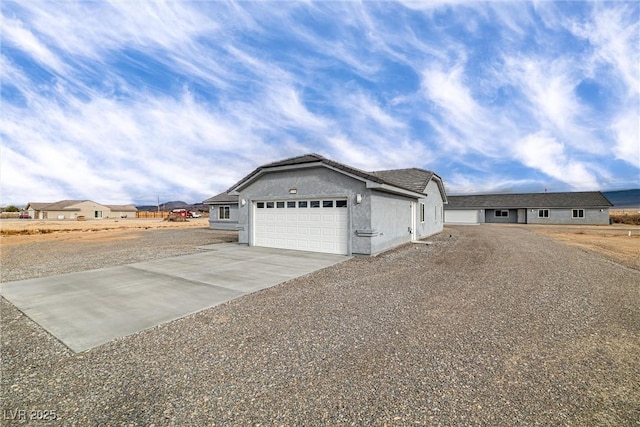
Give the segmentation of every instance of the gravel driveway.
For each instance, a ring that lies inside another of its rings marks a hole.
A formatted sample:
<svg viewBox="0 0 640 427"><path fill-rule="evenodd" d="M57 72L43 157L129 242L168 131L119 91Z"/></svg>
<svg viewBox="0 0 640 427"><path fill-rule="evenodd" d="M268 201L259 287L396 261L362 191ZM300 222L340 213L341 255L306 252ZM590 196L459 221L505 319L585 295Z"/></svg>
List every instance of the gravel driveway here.
<svg viewBox="0 0 640 427"><path fill-rule="evenodd" d="M77 355L73 354L3 299L2 304L2 395L3 425L11 425L16 410L24 410L27 417L54 410L59 425L368 425L637 425L640 419L640 272L519 228L488 226L451 227L433 238L434 245L409 245L373 258L358 258ZM173 230L183 236L191 230Z"/></svg>

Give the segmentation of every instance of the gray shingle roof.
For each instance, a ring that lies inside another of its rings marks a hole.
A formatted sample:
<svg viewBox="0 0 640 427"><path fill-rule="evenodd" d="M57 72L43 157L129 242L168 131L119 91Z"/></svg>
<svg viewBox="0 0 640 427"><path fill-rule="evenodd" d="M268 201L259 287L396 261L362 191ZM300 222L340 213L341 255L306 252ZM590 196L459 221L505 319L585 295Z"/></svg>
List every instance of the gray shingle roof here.
<svg viewBox="0 0 640 427"><path fill-rule="evenodd" d="M63 200L57 202L49 203L45 203L33 202L28 205L37 210L44 210L53 211L68 210L72 211L81 209L77 208L71 208L69 207L83 202L89 201L87 200Z"/></svg>
<svg viewBox="0 0 640 427"><path fill-rule="evenodd" d="M368 172L342 164L326 158L318 154L313 153L290 158L260 166L229 189L228 193L253 178L257 174L266 169L288 166L317 163L318 164L325 164L334 168L359 177L381 184L385 184L410 191L424 194L427 185L429 181L435 174L432 172L414 168L372 172Z"/></svg>
<svg viewBox="0 0 640 427"><path fill-rule="evenodd" d="M613 206L609 200L600 192L572 192L550 193L495 194L481 195L448 196L449 203L445 209L475 208L592 208L601 208Z"/></svg>
<svg viewBox="0 0 640 427"><path fill-rule="evenodd" d="M211 204L232 203L238 203L238 198L240 198L236 195L231 195L226 192L224 192L212 197L211 197L207 199L202 202L204 204Z"/></svg>
<svg viewBox="0 0 640 427"><path fill-rule="evenodd" d="M402 169L378 171L370 172L387 182L403 188L409 189L415 192L424 193L427 185L434 175L433 172L415 168L410 168L406 169Z"/></svg>

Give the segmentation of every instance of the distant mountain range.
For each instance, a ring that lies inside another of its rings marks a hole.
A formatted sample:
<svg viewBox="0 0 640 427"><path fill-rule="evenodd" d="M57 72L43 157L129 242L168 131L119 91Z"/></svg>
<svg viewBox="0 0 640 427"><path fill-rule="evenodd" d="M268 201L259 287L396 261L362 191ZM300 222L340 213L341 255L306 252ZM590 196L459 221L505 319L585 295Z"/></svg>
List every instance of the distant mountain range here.
<svg viewBox="0 0 640 427"><path fill-rule="evenodd" d="M190 211L208 211L208 206L201 203L194 204L190 204L183 201L168 201L170 202L160 203L160 210L165 211L169 211L175 209L186 209ZM135 207L140 211L158 211L158 205L140 205Z"/></svg>
<svg viewBox="0 0 640 427"><path fill-rule="evenodd" d="M632 190L610 191L602 192L609 201L613 204L615 208L631 208L640 207L640 189L630 189Z"/></svg>

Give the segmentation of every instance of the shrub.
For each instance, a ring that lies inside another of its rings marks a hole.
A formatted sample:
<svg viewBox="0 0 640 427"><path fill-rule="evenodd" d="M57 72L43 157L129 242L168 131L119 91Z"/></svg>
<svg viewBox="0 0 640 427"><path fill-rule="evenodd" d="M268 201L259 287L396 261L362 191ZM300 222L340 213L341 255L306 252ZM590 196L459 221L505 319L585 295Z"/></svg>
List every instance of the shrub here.
<svg viewBox="0 0 640 427"><path fill-rule="evenodd" d="M640 225L640 213L632 213L628 214L624 213L611 213L610 217L613 223L625 224L634 225Z"/></svg>

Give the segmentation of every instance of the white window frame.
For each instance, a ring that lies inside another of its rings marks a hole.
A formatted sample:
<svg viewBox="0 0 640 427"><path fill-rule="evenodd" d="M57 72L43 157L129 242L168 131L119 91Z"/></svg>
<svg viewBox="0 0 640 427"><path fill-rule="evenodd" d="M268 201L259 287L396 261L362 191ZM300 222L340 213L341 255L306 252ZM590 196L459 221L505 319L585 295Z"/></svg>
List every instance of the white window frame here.
<svg viewBox="0 0 640 427"><path fill-rule="evenodd" d="M497 209L495 210L494 211L494 217L499 218L497 217L503 218L507 218L511 215L509 215L509 210L503 209ZM502 214L506 212L506 216Z"/></svg>
<svg viewBox="0 0 640 427"><path fill-rule="evenodd" d="M218 207L218 219L223 221L227 221L230 220L230 206L228 205L223 205Z"/></svg>
<svg viewBox="0 0 640 427"><path fill-rule="evenodd" d="M549 209L538 209L538 218L548 218L550 217L550 213Z"/></svg>
<svg viewBox="0 0 640 427"><path fill-rule="evenodd" d="M585 209L581 209L577 208L576 209L572 209L572 218L575 219L584 219L586 215L585 214Z"/></svg>
<svg viewBox="0 0 640 427"><path fill-rule="evenodd" d="M425 204L422 202L420 202L419 205L419 213L420 223L424 223L425 221Z"/></svg>

